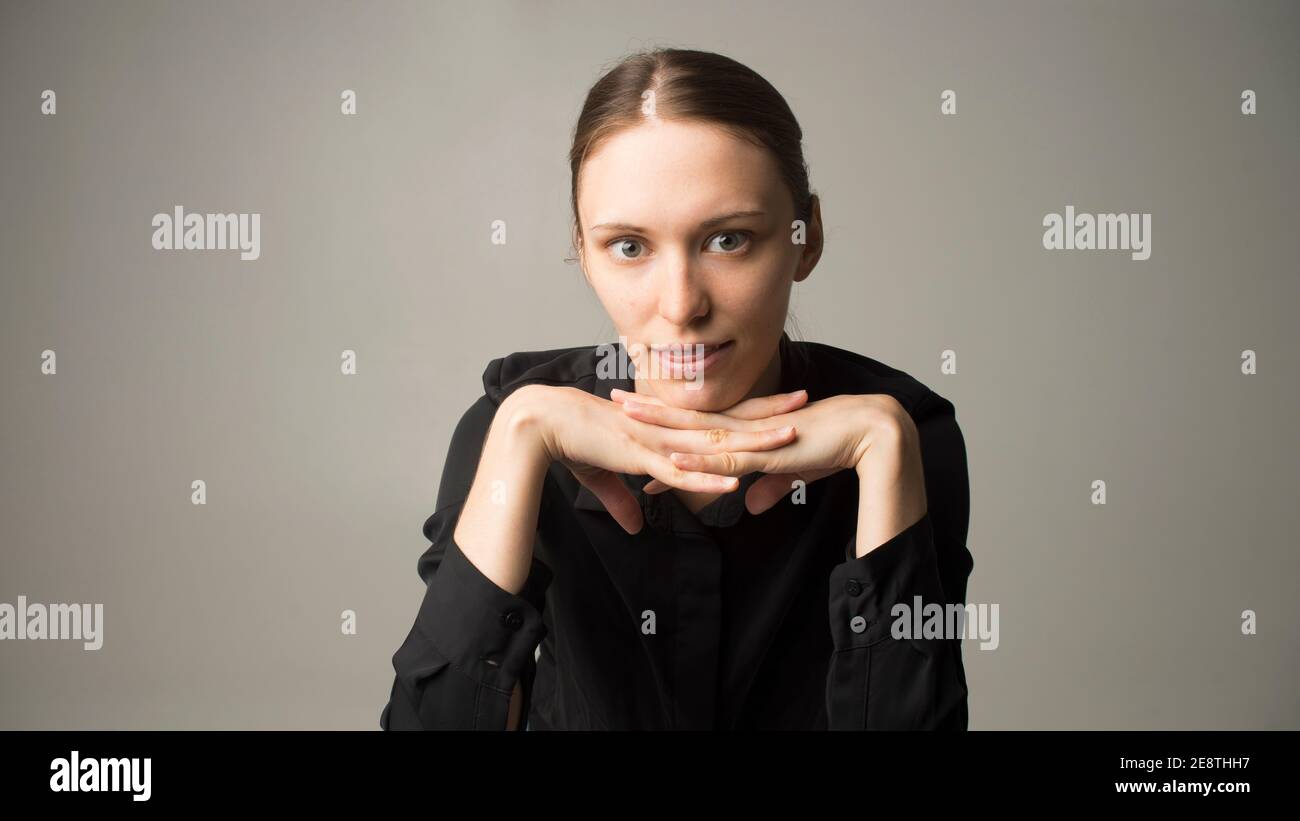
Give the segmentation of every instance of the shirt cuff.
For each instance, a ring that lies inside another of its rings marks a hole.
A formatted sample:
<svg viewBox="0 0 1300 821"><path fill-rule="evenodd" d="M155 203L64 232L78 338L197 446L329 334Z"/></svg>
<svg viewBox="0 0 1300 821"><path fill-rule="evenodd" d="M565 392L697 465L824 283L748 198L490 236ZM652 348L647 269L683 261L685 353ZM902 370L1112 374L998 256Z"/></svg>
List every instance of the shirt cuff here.
<svg viewBox="0 0 1300 821"><path fill-rule="evenodd" d="M529 577L518 595L506 591L484 575L463 553L454 540L450 539L441 562L429 583L415 625L453 667L484 685L509 694L527 665L535 662L534 652L548 631L542 622L545 592L552 578L551 570L534 556Z"/></svg>
<svg viewBox="0 0 1300 821"><path fill-rule="evenodd" d="M889 637L894 617L891 612L896 604L905 603L910 610L915 604L915 597L920 595L922 605L933 603L943 606L945 601L939 575L931 518L928 511L918 521L862 557L855 557L855 540L850 542L846 555L851 557L831 570L829 582L829 608L832 639L836 651L867 647Z"/></svg>

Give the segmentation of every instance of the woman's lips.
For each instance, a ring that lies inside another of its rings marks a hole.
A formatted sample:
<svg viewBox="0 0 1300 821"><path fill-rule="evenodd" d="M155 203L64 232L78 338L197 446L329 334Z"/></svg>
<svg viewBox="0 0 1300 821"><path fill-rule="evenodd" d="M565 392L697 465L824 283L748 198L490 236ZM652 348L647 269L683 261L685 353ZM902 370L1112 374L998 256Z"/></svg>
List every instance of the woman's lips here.
<svg viewBox="0 0 1300 821"><path fill-rule="evenodd" d="M656 348L655 352L659 357L662 365L673 372L686 369L700 370L716 364L733 346L733 342L729 340L716 344L683 343Z"/></svg>

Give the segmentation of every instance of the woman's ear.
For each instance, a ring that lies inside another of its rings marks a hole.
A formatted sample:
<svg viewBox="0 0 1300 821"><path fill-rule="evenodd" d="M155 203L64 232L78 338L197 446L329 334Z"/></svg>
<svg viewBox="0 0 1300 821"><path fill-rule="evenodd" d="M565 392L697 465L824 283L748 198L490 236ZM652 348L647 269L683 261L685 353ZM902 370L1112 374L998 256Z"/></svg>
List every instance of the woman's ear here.
<svg viewBox="0 0 1300 821"><path fill-rule="evenodd" d="M808 278L819 260L823 250L824 238L820 206L820 198L816 195L812 195L810 206L810 220L806 228L805 242L794 277L794 282L800 282Z"/></svg>
<svg viewBox="0 0 1300 821"><path fill-rule="evenodd" d="M577 259L585 278L590 286L591 282L586 265L581 233L576 221L571 228L571 240L576 252Z"/></svg>

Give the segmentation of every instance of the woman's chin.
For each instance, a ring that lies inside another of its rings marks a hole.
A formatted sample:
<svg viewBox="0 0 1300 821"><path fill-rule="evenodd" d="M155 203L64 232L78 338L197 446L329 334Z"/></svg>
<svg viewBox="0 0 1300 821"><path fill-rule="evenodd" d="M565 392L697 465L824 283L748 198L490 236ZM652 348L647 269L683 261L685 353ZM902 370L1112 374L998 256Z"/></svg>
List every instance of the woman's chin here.
<svg viewBox="0 0 1300 821"><path fill-rule="evenodd" d="M725 410L740 401L731 397L732 392L724 383L702 379L697 381L685 380L666 380L658 382L654 389L658 398L670 405L680 408L705 412L715 412Z"/></svg>

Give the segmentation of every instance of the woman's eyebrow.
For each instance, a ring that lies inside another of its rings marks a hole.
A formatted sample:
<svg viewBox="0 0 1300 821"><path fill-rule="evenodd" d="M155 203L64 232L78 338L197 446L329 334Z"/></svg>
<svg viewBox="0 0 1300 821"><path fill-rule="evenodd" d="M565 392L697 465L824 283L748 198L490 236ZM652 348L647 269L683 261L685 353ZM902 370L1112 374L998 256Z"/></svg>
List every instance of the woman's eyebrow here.
<svg viewBox="0 0 1300 821"><path fill-rule="evenodd" d="M764 216L766 212L759 210L743 210L733 212L715 217L705 221L700 224L699 228L707 228L736 219L747 217Z"/></svg>
<svg viewBox="0 0 1300 821"><path fill-rule="evenodd" d="M707 228L738 218L758 216L765 216L767 212L759 210L742 210L728 213L711 218L699 224L699 228ZM626 223L618 222L596 224L590 229L593 231L606 228L641 233L647 233L647 229Z"/></svg>

